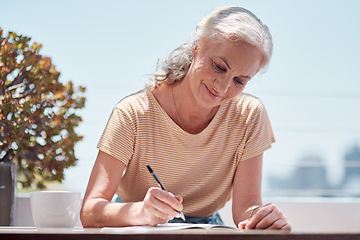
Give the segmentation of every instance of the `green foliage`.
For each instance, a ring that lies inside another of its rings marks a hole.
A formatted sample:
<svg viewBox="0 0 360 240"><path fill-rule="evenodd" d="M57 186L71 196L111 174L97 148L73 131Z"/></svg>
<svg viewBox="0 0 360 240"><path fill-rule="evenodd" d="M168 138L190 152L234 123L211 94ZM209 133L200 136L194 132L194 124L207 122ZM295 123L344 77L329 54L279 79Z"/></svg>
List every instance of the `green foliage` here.
<svg viewBox="0 0 360 240"><path fill-rule="evenodd" d="M42 45L37 43L30 43L31 38L11 32L5 37L0 27L0 150L0 161L15 162L18 167L19 182L25 188L35 185L38 189L46 188L45 181L57 181L61 182L64 178L64 169L77 165L74 150L75 143L81 140L81 136L77 135L74 128L83 120L77 114L78 110L84 107L85 99L83 95L85 88L81 86L75 90L71 81L63 85L59 80L60 73L55 68L50 58L39 55Z"/></svg>

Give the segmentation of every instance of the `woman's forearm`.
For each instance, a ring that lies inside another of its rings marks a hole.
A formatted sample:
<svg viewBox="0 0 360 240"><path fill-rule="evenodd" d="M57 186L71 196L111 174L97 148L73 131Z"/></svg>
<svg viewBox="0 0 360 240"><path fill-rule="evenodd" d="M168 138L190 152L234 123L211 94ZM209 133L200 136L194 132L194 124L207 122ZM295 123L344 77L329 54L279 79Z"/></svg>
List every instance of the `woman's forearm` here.
<svg viewBox="0 0 360 240"><path fill-rule="evenodd" d="M118 203L110 202L104 199L91 199L84 203L81 212L80 216L82 224L84 228L92 228L111 227L115 227L137 225L143 225L145 224L144 220L141 216L141 206L142 202L128 203Z"/></svg>

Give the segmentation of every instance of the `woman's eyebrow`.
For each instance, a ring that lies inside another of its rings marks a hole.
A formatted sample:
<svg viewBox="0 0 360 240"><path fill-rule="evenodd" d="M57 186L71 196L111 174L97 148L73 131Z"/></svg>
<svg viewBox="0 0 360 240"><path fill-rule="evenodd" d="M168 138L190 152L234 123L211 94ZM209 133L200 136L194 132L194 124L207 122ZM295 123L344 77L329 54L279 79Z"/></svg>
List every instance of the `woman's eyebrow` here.
<svg viewBox="0 0 360 240"><path fill-rule="evenodd" d="M223 60L223 61L230 70L231 70L231 68L227 61L226 62L226 58L225 60L224 58L219 56L220 59ZM243 75L239 75L239 77L251 79L251 77L249 76Z"/></svg>
<svg viewBox="0 0 360 240"><path fill-rule="evenodd" d="M219 56L219 58L223 60L223 61L230 70L231 70L231 68L227 61L222 57Z"/></svg>

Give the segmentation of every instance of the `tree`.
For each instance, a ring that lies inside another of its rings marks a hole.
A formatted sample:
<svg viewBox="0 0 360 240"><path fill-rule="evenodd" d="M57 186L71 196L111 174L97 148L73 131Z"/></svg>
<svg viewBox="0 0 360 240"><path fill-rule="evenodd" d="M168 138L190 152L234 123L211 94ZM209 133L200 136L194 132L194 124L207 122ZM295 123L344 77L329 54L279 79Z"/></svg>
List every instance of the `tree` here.
<svg viewBox="0 0 360 240"><path fill-rule="evenodd" d="M80 86L76 90L71 80L64 85L59 80L60 74L52 63L51 58L42 56L40 52L42 45L35 42L30 43L31 38L11 32L5 37L0 27L0 152L0 162L14 162L18 167L18 181L25 188L35 185L40 189L46 188L45 181L57 181L61 182L64 178L64 169L75 166L77 161L74 150L75 143L81 140L82 136L76 135L75 128L82 120L77 111L83 108L86 100L84 96L85 88Z"/></svg>

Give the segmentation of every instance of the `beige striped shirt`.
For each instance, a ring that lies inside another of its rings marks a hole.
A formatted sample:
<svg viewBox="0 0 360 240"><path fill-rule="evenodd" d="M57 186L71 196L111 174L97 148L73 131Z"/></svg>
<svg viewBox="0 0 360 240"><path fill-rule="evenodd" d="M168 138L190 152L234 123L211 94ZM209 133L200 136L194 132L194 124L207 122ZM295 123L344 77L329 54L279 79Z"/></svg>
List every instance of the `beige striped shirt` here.
<svg viewBox="0 0 360 240"><path fill-rule="evenodd" d="M150 165L169 192L183 197L184 214L188 216L204 217L212 214L223 207L231 197L232 182L236 168L239 162L253 157L270 148L274 139L270 123L265 109L259 99L248 94L244 93L220 106L212 121L201 133L193 134L184 131L170 118L151 93L150 88L120 100L113 111L98 145L98 148L123 162L127 167L116 193L126 202L142 201L148 188L157 185L155 181L148 171L146 165Z"/></svg>

